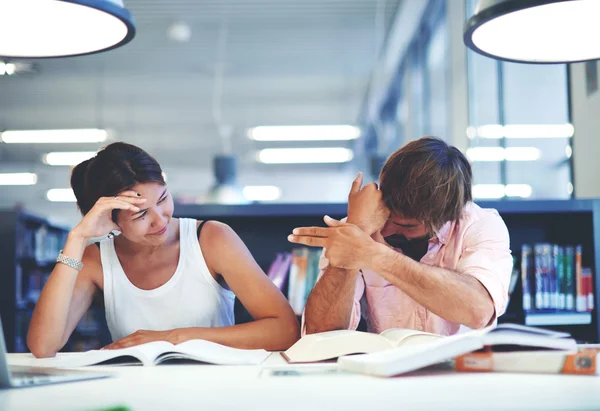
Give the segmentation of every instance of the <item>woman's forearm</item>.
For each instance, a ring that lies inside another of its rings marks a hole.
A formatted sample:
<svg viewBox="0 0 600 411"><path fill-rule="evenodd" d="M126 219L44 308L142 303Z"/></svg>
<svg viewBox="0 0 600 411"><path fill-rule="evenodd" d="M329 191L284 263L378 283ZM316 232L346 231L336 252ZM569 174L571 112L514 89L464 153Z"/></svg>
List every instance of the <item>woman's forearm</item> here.
<svg viewBox="0 0 600 411"><path fill-rule="evenodd" d="M70 306L79 272L75 269L63 264L57 263L43 289L34 309L29 328L27 339L27 343L30 350L36 357L45 357L54 356L62 347L66 341L65 334ZM63 250L63 254L81 261L86 245L86 239L70 235Z"/></svg>
<svg viewBox="0 0 600 411"><path fill-rule="evenodd" d="M232 326L208 328L195 327L175 329L171 341L175 344L194 339L202 339L225 345L232 347L246 349L256 349L261 348L271 351L282 351L287 349L299 339L299 325L296 320L292 321L277 317L273 318L266 318L242 324Z"/></svg>

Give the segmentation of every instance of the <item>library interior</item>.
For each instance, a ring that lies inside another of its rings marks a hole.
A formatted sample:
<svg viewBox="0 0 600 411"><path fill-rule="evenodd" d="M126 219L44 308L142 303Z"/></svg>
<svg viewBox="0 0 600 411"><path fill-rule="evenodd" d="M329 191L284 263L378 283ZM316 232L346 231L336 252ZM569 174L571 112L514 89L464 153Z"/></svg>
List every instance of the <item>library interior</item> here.
<svg viewBox="0 0 600 411"><path fill-rule="evenodd" d="M549 410L600 409L600 228L600 110L599 74L600 0L3 0L0 9L0 410L327 409L540 409Z"/></svg>

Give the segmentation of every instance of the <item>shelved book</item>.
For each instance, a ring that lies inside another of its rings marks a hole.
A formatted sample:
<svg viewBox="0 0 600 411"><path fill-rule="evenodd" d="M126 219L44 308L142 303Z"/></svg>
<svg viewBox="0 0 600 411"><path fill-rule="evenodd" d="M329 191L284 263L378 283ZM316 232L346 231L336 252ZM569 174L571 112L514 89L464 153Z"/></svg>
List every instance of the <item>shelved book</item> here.
<svg viewBox="0 0 600 411"><path fill-rule="evenodd" d="M340 370L383 377L389 377L421 369L433 365L450 361L459 356L483 349L499 352L511 352L539 350L555 350L564 353L575 353L577 349L576 341L570 337L568 333L559 332L513 324L503 324L496 327L489 327L479 330L475 330L452 336L429 340L419 344L414 344L405 347L401 345L395 348L383 350L373 353L339 357L338 363Z"/></svg>
<svg viewBox="0 0 600 411"><path fill-rule="evenodd" d="M465 354L456 358L455 367L456 371L473 372L496 372L529 373L573 374L582 375L600 375L600 347L580 346L577 352L573 353L558 351L535 351L513 352L478 352Z"/></svg>
<svg viewBox="0 0 600 411"><path fill-rule="evenodd" d="M583 247L579 245L570 245L564 246L546 243L537 243L532 246L527 244L523 245L521 251L521 275L523 291L523 309L527 312L553 311L582 312L593 311L594 306L593 283L593 275L591 267L583 267Z"/></svg>
<svg viewBox="0 0 600 411"><path fill-rule="evenodd" d="M152 342L124 349L108 350L94 350L81 353L59 353L56 357L39 359L30 357L11 359L11 365L19 365L40 367L73 368L97 365L139 365L150 366L181 361L188 361L220 365L260 365L271 354L263 349L253 350L238 349L203 340L191 340L175 345L165 341Z"/></svg>

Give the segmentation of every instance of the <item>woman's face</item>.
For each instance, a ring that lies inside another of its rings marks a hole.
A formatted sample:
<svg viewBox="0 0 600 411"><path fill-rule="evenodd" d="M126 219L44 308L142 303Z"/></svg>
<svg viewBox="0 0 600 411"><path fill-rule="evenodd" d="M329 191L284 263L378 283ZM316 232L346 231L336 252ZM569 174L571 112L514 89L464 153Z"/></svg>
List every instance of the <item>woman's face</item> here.
<svg viewBox="0 0 600 411"><path fill-rule="evenodd" d="M140 211L136 213L129 210L123 210L118 213L117 220L117 224L121 227L123 236L129 240L136 243L148 245L160 245L166 240L171 229L170 224L174 209L174 204L173 199L166 186L159 183L139 183L131 189L139 194L148 201L139 205Z"/></svg>

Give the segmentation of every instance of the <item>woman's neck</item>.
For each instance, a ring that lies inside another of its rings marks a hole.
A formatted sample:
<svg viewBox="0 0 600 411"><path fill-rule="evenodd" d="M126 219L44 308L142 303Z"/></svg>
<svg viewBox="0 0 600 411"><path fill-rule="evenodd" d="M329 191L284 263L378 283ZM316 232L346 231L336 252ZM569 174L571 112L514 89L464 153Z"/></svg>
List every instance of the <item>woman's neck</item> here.
<svg viewBox="0 0 600 411"><path fill-rule="evenodd" d="M168 230L168 237L164 242L158 245L148 245L139 243L132 241L121 235L114 238L115 248L118 248L119 252L126 255L139 257L142 256L151 256L155 254L166 247L168 247L178 240L179 236L179 224L177 224L178 219L171 219Z"/></svg>

